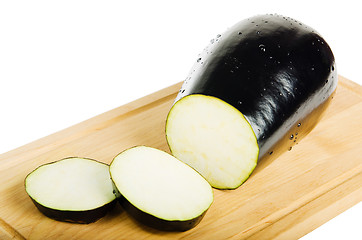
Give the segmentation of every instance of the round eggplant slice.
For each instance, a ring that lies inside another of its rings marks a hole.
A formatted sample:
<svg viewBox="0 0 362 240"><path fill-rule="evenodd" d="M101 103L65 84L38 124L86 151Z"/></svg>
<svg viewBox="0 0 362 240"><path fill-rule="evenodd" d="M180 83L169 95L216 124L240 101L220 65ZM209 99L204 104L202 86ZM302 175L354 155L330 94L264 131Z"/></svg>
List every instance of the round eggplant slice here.
<svg viewBox="0 0 362 240"><path fill-rule="evenodd" d="M25 179L25 189L37 208L45 215L53 219L60 221L79 223L89 223L94 222L105 215L115 204L116 197L110 177L108 165L91 159L71 157L43 165L31 172Z"/></svg>
<svg viewBox="0 0 362 240"><path fill-rule="evenodd" d="M200 55L186 79L167 118L166 131L167 140L173 155L197 170L208 180L213 187L223 189L233 189L240 185L253 172L255 162L273 149L276 144L286 137L288 131L329 99L337 87L337 75L334 56L328 44L315 30L296 20L279 15L269 14L255 16L237 23L211 42Z"/></svg>
<svg viewBox="0 0 362 240"><path fill-rule="evenodd" d="M209 208L213 201L213 192L211 186L202 176L189 166L167 153L153 148L142 146L137 146L124 151L115 157L110 166L111 177L121 196L120 202L123 207L130 215L143 224L160 230L169 231L186 231L196 226L201 220Z"/></svg>

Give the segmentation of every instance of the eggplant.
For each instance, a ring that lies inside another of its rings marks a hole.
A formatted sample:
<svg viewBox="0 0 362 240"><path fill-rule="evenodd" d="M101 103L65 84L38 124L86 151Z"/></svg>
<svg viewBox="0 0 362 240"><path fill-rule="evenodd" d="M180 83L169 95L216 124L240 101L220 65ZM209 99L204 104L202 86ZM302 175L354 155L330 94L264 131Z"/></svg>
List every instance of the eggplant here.
<svg viewBox="0 0 362 240"><path fill-rule="evenodd" d="M207 181L198 173L192 168L165 152L154 148L143 146L138 146L125 150L115 157L110 165L110 174L118 195L120 195L120 203L129 214L131 216L143 225L160 230L167 231L186 231L196 226L203 218L213 201L213 192L211 187Z"/></svg>
<svg viewBox="0 0 362 240"><path fill-rule="evenodd" d="M251 174L261 158L272 151L273 147L285 137L290 129L300 125L301 121L330 98L337 85L337 74L334 56L329 46L319 33L312 28L294 19L275 14L259 15L240 21L222 34L218 34L202 52L184 82L168 114L166 122L166 136L168 144L173 155L191 166L206 178L213 187L223 189L234 189L241 185Z"/></svg>
<svg viewBox="0 0 362 240"><path fill-rule="evenodd" d="M39 211L46 216L55 220L67 222L88 224L96 221L107 214L107 212L115 206L116 198L109 172L109 166L96 160L84 158L71 157L40 166L26 176L25 181L25 188L27 193Z"/></svg>

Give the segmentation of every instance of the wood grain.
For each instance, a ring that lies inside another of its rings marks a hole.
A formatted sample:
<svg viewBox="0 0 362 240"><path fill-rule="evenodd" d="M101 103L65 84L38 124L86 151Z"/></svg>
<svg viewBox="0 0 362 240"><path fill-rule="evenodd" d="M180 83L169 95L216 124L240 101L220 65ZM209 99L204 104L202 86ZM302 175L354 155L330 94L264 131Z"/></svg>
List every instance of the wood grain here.
<svg viewBox="0 0 362 240"><path fill-rule="evenodd" d="M165 140L164 129L166 117L180 87L180 83L80 123L76 125L6 153L0 155L0 234L0 239L149 239L229 239L297 239L362 200L362 157L360 153L362 138L361 124L362 116L362 87L340 76L335 95L316 126L308 135L301 132L291 151L282 143L279 147L279 152L263 158L250 178L239 189L226 191L214 189L214 202L202 221L197 227L186 232L174 233L157 231L140 225L131 218L118 206L105 217L94 223L85 225L57 222L42 215L34 206L24 189L24 180L27 174L41 164L72 156L86 157L109 163L115 155L127 148L137 145L145 145L169 151Z"/></svg>

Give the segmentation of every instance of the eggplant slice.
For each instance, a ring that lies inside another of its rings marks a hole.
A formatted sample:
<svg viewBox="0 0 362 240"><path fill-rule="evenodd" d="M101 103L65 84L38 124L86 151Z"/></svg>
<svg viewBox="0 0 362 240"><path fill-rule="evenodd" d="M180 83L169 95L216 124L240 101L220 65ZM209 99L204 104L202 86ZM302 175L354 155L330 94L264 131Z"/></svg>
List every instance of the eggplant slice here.
<svg viewBox="0 0 362 240"><path fill-rule="evenodd" d="M141 146L137 146L124 151L115 157L110 166L111 177L121 196L120 202L124 209L134 218L143 224L160 230L169 231L186 231L196 226L201 220L213 201L213 192L211 186L202 176L189 166L163 151L149 147Z"/></svg>
<svg viewBox="0 0 362 240"><path fill-rule="evenodd" d="M334 56L327 42L311 27L291 18L273 14L255 16L241 21L213 39L200 55L186 79L167 117L166 136L172 154L201 173L213 187L223 189L234 189L243 183L252 172L258 159L273 151L273 147L284 138L290 129L298 124L314 110L326 102L335 90L337 85L337 75Z"/></svg>
<svg viewBox="0 0 362 240"><path fill-rule="evenodd" d="M115 204L116 195L113 192L113 186L110 177L108 165L91 159L72 157L43 165L31 172L25 179L25 188L27 193L33 201L37 208L45 215L53 219L60 221L80 223L90 223L95 221L104 216Z"/></svg>

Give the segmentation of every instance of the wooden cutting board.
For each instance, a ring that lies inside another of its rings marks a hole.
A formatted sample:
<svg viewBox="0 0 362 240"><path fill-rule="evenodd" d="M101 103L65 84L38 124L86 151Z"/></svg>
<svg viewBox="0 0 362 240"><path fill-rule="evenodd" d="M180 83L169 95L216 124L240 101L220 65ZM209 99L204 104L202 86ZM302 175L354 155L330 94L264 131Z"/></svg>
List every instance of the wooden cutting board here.
<svg viewBox="0 0 362 240"><path fill-rule="evenodd" d="M115 155L127 148L137 145L146 145L169 151L165 140L164 127L166 116L181 85L180 83L110 111L4 154L0 155L0 239L142 239L146 238L157 239L183 238L188 239L245 239L297 239L362 200L362 156L361 152L362 138L362 87L340 76L337 90L322 118L314 129L302 139L295 142L291 151L284 149L278 154L273 154L263 158L248 181L236 190L214 190L214 202L200 224L193 229L179 233L161 232L142 226L132 219L118 206L105 217L94 223L85 225L57 222L42 215L34 206L24 189L24 180L27 174L41 164L72 156L86 157L109 163Z"/></svg>

